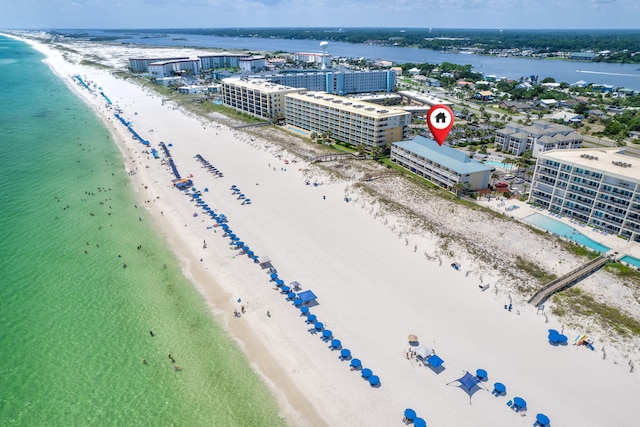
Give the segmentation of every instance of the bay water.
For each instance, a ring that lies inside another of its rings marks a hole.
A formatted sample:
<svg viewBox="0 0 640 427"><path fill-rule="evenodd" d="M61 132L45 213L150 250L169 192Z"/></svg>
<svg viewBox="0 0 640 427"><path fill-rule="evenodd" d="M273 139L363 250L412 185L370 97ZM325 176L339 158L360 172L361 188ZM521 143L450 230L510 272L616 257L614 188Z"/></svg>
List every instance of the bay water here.
<svg viewBox="0 0 640 427"><path fill-rule="evenodd" d="M0 197L0 425L100 425L271 426L284 425L274 399L232 339L217 324L200 294L181 272L178 262L151 226L142 208L136 208L121 155L101 121L42 61L42 55L24 43L0 36Z"/></svg>

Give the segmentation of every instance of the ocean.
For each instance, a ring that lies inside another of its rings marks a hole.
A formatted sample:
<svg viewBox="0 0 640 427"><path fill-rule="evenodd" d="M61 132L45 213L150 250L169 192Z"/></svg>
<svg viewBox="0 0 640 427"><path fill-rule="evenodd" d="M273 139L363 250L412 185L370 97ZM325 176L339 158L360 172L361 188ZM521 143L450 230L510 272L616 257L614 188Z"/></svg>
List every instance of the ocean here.
<svg viewBox="0 0 640 427"><path fill-rule="evenodd" d="M0 194L0 262L2 275L0 293L0 425L38 426L42 425L283 426L275 400L233 340L217 325L202 296L182 273L176 259L156 233L142 208L136 208L121 155L101 121L42 61L42 55L24 43L0 36L0 176L4 186Z"/></svg>

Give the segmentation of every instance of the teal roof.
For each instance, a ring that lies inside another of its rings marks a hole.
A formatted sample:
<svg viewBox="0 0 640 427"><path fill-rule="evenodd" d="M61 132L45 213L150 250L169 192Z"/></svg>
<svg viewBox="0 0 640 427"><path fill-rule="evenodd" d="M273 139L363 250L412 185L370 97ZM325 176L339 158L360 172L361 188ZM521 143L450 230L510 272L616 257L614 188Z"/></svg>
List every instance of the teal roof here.
<svg viewBox="0 0 640 427"><path fill-rule="evenodd" d="M392 144L430 160L440 165L461 175L494 170L493 168L470 158L463 152L445 145L439 146L435 140L421 136L417 136L410 140L402 141Z"/></svg>

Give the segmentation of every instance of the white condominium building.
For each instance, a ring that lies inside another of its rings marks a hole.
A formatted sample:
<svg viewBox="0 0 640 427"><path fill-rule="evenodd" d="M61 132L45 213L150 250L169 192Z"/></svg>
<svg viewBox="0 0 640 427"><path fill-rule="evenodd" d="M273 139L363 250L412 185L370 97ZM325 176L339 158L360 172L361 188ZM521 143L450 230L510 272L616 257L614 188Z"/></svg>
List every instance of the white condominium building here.
<svg viewBox="0 0 640 427"><path fill-rule="evenodd" d="M267 59L263 56L248 56L239 60L239 67L241 71L250 72L259 72L265 70L267 65Z"/></svg>
<svg viewBox="0 0 640 427"><path fill-rule="evenodd" d="M408 135L411 114L398 109L384 108L378 105L320 92L309 92L289 93L285 98L285 112L287 123L302 129L320 134L330 132L332 138L349 144L356 145L364 144L368 150L377 147L384 149L392 143L405 139Z"/></svg>
<svg viewBox="0 0 640 427"><path fill-rule="evenodd" d="M241 78L227 78L222 80L221 88L222 102L225 105L252 115L258 117L275 120L284 118L285 114L285 95L301 91L302 89L288 87L269 82L264 80Z"/></svg>
<svg viewBox="0 0 640 427"><path fill-rule="evenodd" d="M284 85L293 87L304 88L310 91L323 91L331 94L344 95L358 93L393 92L396 87L396 82L397 76L395 72L388 70L346 71L332 71L324 71L301 73L288 73L272 74L255 76L255 78L261 78L275 82Z"/></svg>
<svg viewBox="0 0 640 427"><path fill-rule="evenodd" d="M537 158L540 153L554 149L573 149L582 147L583 137L570 127L558 124L551 123L540 120L528 126L517 124L507 124L505 128L496 131L495 143L504 152L519 156L530 149L533 158Z"/></svg>
<svg viewBox="0 0 640 427"><path fill-rule="evenodd" d="M540 154L538 158L529 198L529 202L539 205L553 212L574 218L591 226L599 228L633 241L640 241L640 159L626 155L623 150L616 148L603 149L554 150Z"/></svg>
<svg viewBox="0 0 640 427"><path fill-rule="evenodd" d="M190 73L197 76L200 72L200 61L193 59L184 59L180 60L175 60L150 63L148 66L148 70L151 77L156 78L162 78L174 76L174 75L184 73Z"/></svg>
<svg viewBox="0 0 640 427"><path fill-rule="evenodd" d="M221 68L240 68L240 60L244 58L250 58L251 56L246 54L221 52L223 53L219 53L207 55L199 55L198 57L201 63L202 70L209 70Z"/></svg>
<svg viewBox="0 0 640 427"><path fill-rule="evenodd" d="M143 73L148 71L149 64L154 63L173 61L184 60L190 59L187 57L175 57L173 58L129 58L129 63L130 67L133 72L138 72Z"/></svg>
<svg viewBox="0 0 640 427"><path fill-rule="evenodd" d="M295 62L322 64L323 62L323 57L324 55L326 65L331 63L331 54L327 53L301 52L295 52L294 55L294 60Z"/></svg>

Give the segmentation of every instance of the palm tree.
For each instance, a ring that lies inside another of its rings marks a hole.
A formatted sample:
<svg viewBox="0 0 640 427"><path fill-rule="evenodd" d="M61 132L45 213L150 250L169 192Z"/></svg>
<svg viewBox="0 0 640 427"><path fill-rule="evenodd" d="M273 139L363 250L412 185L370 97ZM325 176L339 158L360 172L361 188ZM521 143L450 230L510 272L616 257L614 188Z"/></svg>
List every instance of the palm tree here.
<svg viewBox="0 0 640 427"><path fill-rule="evenodd" d="M464 184L460 182L456 182L452 187L452 190L456 196L457 197L459 198L460 197L460 193L465 190L466 187L465 184Z"/></svg>
<svg viewBox="0 0 640 427"><path fill-rule="evenodd" d="M496 180L499 179L500 175L498 173L494 172L491 175L492 185L494 185Z"/></svg>

